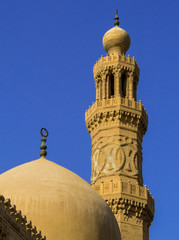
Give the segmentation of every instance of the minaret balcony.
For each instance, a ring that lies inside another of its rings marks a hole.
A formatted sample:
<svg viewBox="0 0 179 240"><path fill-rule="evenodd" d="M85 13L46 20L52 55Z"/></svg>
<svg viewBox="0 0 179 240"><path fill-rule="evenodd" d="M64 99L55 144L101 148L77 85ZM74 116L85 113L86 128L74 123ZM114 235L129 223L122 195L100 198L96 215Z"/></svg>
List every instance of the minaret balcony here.
<svg viewBox="0 0 179 240"><path fill-rule="evenodd" d="M108 99L97 100L86 112L85 115L85 119L87 128L90 133L95 132L99 130L106 129L106 128L109 124L115 126L113 127L117 127L121 126L134 131L138 132L138 129L142 130L140 132L142 136L144 135L147 129L148 123L148 116L144 107L141 101L137 102L134 100L129 100L128 98L124 98L120 96L117 97Z"/></svg>
<svg viewBox="0 0 179 240"><path fill-rule="evenodd" d="M87 111L86 109L85 118L86 120L90 117L92 113L96 112L97 108L99 110L101 110L109 108L114 107L114 108L122 106L125 108L125 106L128 110L130 109L132 111L144 111L146 114L146 118L148 118L144 107L141 101L137 102L134 99L130 100L128 98L124 98L120 96L116 97L113 97L109 99L106 99L98 100L95 102L93 102L92 107L91 105Z"/></svg>
<svg viewBox="0 0 179 240"><path fill-rule="evenodd" d="M101 56L101 58L95 63L93 70L95 80L96 78L96 77L100 75L102 71L108 71L109 68L114 69L121 69L121 68L133 71L135 71L135 72L139 79L139 74L140 72L139 67L134 57L132 58L130 58L129 54L128 56L117 54L108 56L105 57Z"/></svg>
<svg viewBox="0 0 179 240"><path fill-rule="evenodd" d="M130 183L130 181L126 182L124 182L120 179L121 180L117 180L105 182L101 180L99 183L92 184L92 187L101 195L102 195L105 200L115 215L119 214L122 209L123 214L129 215L129 211L133 212L138 219L144 219L145 217L149 218L148 221L150 223L152 222L154 215L155 208L154 203L154 199L149 191L149 190L145 184L145 186L141 186L137 184Z"/></svg>

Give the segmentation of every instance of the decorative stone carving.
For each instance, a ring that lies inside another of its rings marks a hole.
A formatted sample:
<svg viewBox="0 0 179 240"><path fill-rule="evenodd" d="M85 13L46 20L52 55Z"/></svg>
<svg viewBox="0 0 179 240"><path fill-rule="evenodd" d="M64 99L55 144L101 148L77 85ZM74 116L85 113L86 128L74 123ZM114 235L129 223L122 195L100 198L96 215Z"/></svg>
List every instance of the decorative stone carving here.
<svg viewBox="0 0 179 240"><path fill-rule="evenodd" d="M97 142L93 148L94 149L94 153L92 153L92 172L91 181L93 182L101 175L110 174L120 172L118 173L126 174L130 176L133 176L138 175L139 166L138 155L138 151L137 146L131 138L127 138L124 136L112 136L114 137L107 138L104 137L103 141L101 141ZM97 146L97 148L94 147Z"/></svg>
<svg viewBox="0 0 179 240"><path fill-rule="evenodd" d="M110 207L114 214L118 214L119 213L123 215L123 219L124 221L128 221L130 215L130 219L133 215L135 218L135 222L140 224L141 221L143 221L147 222L148 228L153 220L153 212L148 205L143 203L139 201L132 201L128 199L122 198L116 198L114 199L107 199L105 200L109 207Z"/></svg>
<svg viewBox="0 0 179 240"><path fill-rule="evenodd" d="M121 70L135 71L135 72L139 79L139 75L140 71L137 63L134 57L133 58L127 57L123 55L116 55L114 56L109 56L103 57L99 59L94 66L93 71L94 75L94 79L95 79L102 74L107 74L109 70L114 71L118 69Z"/></svg>
<svg viewBox="0 0 179 240"><path fill-rule="evenodd" d="M101 129L106 129L109 123L111 126L118 127L120 126L124 128L133 130L138 131L142 138L145 133L147 129L148 121L148 117L145 110L140 102L138 103L133 100L126 99L119 96L119 97L106 100L104 99L101 101L96 102L86 113L85 117L86 119L86 124L88 131L92 134L97 134L95 133ZM129 110L133 108L133 111ZM112 117L111 119L109 118Z"/></svg>

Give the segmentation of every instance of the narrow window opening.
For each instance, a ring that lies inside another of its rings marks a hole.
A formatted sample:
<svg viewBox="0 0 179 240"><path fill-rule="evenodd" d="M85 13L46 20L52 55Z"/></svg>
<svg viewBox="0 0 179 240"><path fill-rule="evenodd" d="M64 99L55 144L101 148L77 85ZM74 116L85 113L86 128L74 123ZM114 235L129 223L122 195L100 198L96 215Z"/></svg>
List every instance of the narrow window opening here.
<svg viewBox="0 0 179 240"><path fill-rule="evenodd" d="M114 76L115 75L111 74L109 76L109 98L114 96Z"/></svg>
<svg viewBox="0 0 179 240"><path fill-rule="evenodd" d="M123 73L121 79L121 93L122 97L125 97L126 95L126 77L125 73Z"/></svg>

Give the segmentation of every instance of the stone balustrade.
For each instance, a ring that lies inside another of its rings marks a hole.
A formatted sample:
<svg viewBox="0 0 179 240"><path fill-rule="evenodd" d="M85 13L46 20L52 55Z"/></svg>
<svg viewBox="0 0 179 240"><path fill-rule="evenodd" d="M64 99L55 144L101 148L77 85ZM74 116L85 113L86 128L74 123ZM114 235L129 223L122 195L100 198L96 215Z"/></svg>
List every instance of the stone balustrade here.
<svg viewBox="0 0 179 240"><path fill-rule="evenodd" d="M97 63L101 63L108 62L108 63L116 61L121 61L130 63L135 64L136 62L135 57L131 58L130 58L129 54L127 57L123 54L124 55L116 54L114 55L109 55L111 56L107 55L106 57L102 56L101 57L98 61L95 62Z"/></svg>
<svg viewBox="0 0 179 240"><path fill-rule="evenodd" d="M139 67L134 57L132 58L130 58L129 54L128 56L118 54L112 55L108 56L108 55L105 57L101 56L94 66L93 71L95 75L95 72L99 72L98 71L101 67L102 66L114 66L119 64L119 61L121 66L126 66L136 68L136 70L139 74Z"/></svg>
<svg viewBox="0 0 179 240"><path fill-rule="evenodd" d="M146 112L144 107L141 101L137 102L134 100L129 100L128 98L124 98L119 96L120 97L118 97L107 99L98 100L90 106L88 110L86 110L85 117L86 119L94 112L98 109L103 108L119 106L127 107L133 109Z"/></svg>

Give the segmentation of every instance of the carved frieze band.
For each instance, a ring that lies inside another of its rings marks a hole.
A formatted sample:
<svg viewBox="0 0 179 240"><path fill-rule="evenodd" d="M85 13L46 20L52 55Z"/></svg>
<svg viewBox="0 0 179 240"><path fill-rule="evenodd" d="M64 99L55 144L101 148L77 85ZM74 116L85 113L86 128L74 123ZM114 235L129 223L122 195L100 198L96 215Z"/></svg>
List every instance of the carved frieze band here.
<svg viewBox="0 0 179 240"><path fill-rule="evenodd" d="M110 110L112 111L100 112L95 114L90 117L86 123L87 128L90 134L93 130L98 130L98 127L106 128L104 127L108 126L117 126L117 128L120 124L122 127L126 127L128 129L134 130L136 131L140 129L141 132L140 132L142 136L144 135L147 129L147 125L148 125L147 119L144 118L143 115L136 114L128 111L122 110Z"/></svg>
<svg viewBox="0 0 179 240"><path fill-rule="evenodd" d="M147 202L145 203L141 203L143 202L128 199L124 198L115 198L113 199L107 199L105 200L108 205L114 214L116 215L121 214L119 215L124 215L126 216L125 220L131 216L135 216L136 218L137 222L138 221L137 219L140 219L148 223L148 228L153 220L154 214L154 206L152 209L148 206Z"/></svg>
<svg viewBox="0 0 179 240"><path fill-rule="evenodd" d="M154 201L152 196L146 186L143 187L136 183L137 184L133 184L129 182L131 181L125 182L123 182L121 178L120 180L116 181L110 181L98 183L92 184L92 186L100 195L111 194L117 194L117 193L130 195L141 199L146 200L148 199L152 206Z"/></svg>
<svg viewBox="0 0 179 240"><path fill-rule="evenodd" d="M111 73L115 75L115 73L123 73L125 71L129 72L127 73L132 73L134 75L135 73L133 68L125 67L119 64L117 65L107 66L105 67L101 66L99 70L98 68L98 72L95 72L94 77L95 80L100 79L104 76L109 75L107 74Z"/></svg>

